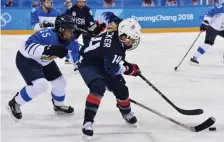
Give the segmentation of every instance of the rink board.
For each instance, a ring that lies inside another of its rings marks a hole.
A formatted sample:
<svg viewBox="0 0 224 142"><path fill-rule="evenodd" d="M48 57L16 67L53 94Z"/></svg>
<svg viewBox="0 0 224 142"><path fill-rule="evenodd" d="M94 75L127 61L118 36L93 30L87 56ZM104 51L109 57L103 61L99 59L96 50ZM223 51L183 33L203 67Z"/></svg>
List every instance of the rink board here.
<svg viewBox="0 0 224 142"><path fill-rule="evenodd" d="M206 13L212 6L185 6L183 7L165 7L143 8L142 7L136 8L128 8L96 9L92 9L94 16L95 21L102 13L106 11L110 11L114 13L121 18L133 18L137 20L140 24L143 30L143 32L148 33L174 32L194 32L198 31L198 27L199 27L203 18ZM1 34L29 34L33 33L31 24L30 19L31 21L31 9L27 8L2 8L1 17ZM66 9L59 9L63 13Z"/></svg>
<svg viewBox="0 0 224 142"><path fill-rule="evenodd" d="M159 29L161 28L149 29L142 29L142 32L145 33L162 33L177 32L195 32L199 31L199 28L197 27L193 28L163 28ZM30 30L2 30L1 33L3 35L23 35L32 34L36 31Z"/></svg>

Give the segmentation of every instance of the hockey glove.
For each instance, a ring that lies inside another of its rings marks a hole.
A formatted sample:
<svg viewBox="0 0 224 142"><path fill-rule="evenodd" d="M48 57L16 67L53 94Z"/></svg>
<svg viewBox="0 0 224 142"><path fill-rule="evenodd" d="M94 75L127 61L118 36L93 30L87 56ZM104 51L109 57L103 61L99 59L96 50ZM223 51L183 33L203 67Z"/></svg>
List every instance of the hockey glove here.
<svg viewBox="0 0 224 142"><path fill-rule="evenodd" d="M97 20L96 23L97 27L93 30L93 36L97 36L98 35L103 31L105 30L106 26L106 24L104 23L100 24Z"/></svg>
<svg viewBox="0 0 224 142"><path fill-rule="evenodd" d="M49 56L49 57L52 56L57 56L55 57L63 58L68 54L68 50L66 49L64 45L53 45L51 46L46 46L42 55Z"/></svg>
<svg viewBox="0 0 224 142"><path fill-rule="evenodd" d="M43 21L43 28L50 27L54 27L54 24L46 21Z"/></svg>
<svg viewBox="0 0 224 142"><path fill-rule="evenodd" d="M91 36L95 36L94 37L100 34L102 31L101 27L96 27L92 33L91 32Z"/></svg>
<svg viewBox="0 0 224 142"><path fill-rule="evenodd" d="M201 23L200 27L200 31L204 31L208 28L209 24L210 23L206 20L205 20Z"/></svg>
<svg viewBox="0 0 224 142"><path fill-rule="evenodd" d="M126 75L138 76L139 71L140 72L139 68L137 64L134 64L126 62L123 64L125 66L126 70L124 73Z"/></svg>

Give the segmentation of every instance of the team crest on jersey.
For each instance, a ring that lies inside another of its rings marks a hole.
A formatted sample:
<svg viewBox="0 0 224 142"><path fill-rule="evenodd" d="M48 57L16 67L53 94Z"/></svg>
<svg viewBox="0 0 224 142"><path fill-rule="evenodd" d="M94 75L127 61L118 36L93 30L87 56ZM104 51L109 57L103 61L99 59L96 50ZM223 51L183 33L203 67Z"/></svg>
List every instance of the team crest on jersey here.
<svg viewBox="0 0 224 142"><path fill-rule="evenodd" d="M73 16L76 16L76 12L74 10L72 13Z"/></svg>

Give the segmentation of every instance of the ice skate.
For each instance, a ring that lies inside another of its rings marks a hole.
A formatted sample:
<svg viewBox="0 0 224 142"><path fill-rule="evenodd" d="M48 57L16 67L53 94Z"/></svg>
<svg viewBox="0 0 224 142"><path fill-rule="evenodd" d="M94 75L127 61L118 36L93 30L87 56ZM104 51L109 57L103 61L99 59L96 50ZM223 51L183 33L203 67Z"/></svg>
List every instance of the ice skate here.
<svg viewBox="0 0 224 142"><path fill-rule="evenodd" d="M64 105L59 106L55 105L53 99L52 100L53 104L55 113L60 115L67 114L74 114L74 108L70 106Z"/></svg>
<svg viewBox="0 0 224 142"><path fill-rule="evenodd" d="M84 140L89 141L93 135L94 134L93 123L89 121L88 121L84 123L82 129L83 134L83 138Z"/></svg>
<svg viewBox="0 0 224 142"><path fill-rule="evenodd" d="M199 63L196 58L194 58L194 57L190 59L191 63L199 64Z"/></svg>
<svg viewBox="0 0 224 142"><path fill-rule="evenodd" d="M20 109L20 105L15 101L15 97L7 103L9 104L5 106L7 107L6 108L9 113L13 119L17 122L18 121L22 118L22 114Z"/></svg>

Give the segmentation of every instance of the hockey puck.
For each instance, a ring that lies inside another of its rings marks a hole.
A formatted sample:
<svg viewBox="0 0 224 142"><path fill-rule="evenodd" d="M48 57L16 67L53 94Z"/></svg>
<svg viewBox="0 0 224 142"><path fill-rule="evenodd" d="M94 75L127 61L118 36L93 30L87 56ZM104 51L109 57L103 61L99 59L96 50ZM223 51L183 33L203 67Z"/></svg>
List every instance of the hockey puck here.
<svg viewBox="0 0 224 142"><path fill-rule="evenodd" d="M216 131L216 127L211 127L210 126L209 131Z"/></svg>
<svg viewBox="0 0 224 142"><path fill-rule="evenodd" d="M177 67L175 67L174 69L176 72L177 68Z"/></svg>

